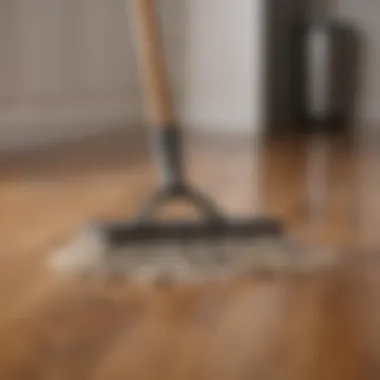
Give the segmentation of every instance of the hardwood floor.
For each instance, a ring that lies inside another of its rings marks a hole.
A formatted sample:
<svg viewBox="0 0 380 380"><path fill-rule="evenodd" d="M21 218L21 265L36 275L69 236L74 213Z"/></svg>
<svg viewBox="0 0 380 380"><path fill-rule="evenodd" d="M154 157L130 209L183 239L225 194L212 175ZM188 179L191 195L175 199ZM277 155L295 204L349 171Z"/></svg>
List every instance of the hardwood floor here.
<svg viewBox="0 0 380 380"><path fill-rule="evenodd" d="M267 212L281 216L294 236L311 244L328 245L342 252L345 261L342 267L332 272L310 276L267 276L239 279L226 283L194 285L178 285L168 288L145 288L130 284L91 279L66 278L51 271L45 264L46 258L54 247L89 219L97 217L132 217L154 184L154 172L144 148L125 149L122 137L118 137L96 142L84 143L38 152L31 152L2 157L0 161L0 311L0 379L82 379L235 379L323 380L330 379L378 379L380 374L380 304L377 295L380 288L380 259L363 253L380 246L377 234L380 181L377 173L380 157L375 142L352 145L339 141L332 142L328 167L325 197L313 197L313 202L307 202L307 167L310 145L297 139L279 140L254 149L251 142L198 140L190 142L188 168L190 179L208 194L213 194L228 213ZM311 179L313 186L324 181Z"/></svg>

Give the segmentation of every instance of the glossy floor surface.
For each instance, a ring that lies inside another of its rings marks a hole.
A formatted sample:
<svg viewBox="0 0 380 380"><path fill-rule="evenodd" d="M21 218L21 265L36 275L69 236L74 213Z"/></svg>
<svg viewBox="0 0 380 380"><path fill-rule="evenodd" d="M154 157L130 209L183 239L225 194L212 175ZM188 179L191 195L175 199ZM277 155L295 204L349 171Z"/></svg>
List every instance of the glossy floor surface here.
<svg viewBox="0 0 380 380"><path fill-rule="evenodd" d="M377 258L380 193L380 154L375 141L352 144L345 141L308 141L299 138L283 139L258 145L251 141L199 138L189 140L188 171L190 179L207 194L214 194L217 201L231 215L254 212L271 213L283 219L293 237L314 246L328 246L342 253L343 264L333 272L304 276L273 276L269 274L222 283L151 288L100 279L68 278L53 272L46 265L46 259L53 248L73 233L89 218L133 216L154 185L154 171L145 148L132 143L121 135L104 139L65 145L57 148L2 156L0 160L0 379L142 379L276 379L281 380L380 379L380 262Z"/></svg>

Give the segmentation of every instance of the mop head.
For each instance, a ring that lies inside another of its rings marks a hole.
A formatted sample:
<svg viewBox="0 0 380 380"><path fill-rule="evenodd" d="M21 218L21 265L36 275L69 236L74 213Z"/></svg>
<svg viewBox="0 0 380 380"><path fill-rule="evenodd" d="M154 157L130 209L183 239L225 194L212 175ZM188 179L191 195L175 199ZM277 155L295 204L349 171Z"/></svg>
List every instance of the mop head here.
<svg viewBox="0 0 380 380"><path fill-rule="evenodd" d="M130 280L148 283L164 281L175 282L195 282L230 278L258 273L291 273L300 274L327 270L333 268L338 261L338 257L334 252L326 250L312 250L299 247L292 242L281 237L272 237L236 239L223 239L219 241L163 241L148 243L147 241L120 246L112 246L96 231L89 229L86 233L82 234L65 246L53 253L49 260L49 264L58 271L69 274L80 275L120 277Z"/></svg>

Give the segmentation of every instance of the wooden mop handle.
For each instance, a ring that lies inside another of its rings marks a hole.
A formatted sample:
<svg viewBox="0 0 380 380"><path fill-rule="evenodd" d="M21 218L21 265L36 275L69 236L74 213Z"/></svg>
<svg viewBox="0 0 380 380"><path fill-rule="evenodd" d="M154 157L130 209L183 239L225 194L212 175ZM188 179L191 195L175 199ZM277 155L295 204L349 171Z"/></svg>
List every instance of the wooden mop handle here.
<svg viewBox="0 0 380 380"><path fill-rule="evenodd" d="M158 37L158 25L156 12L154 2L156 0L133 0L134 4L134 19L138 33L138 46L140 51L142 72L145 82L145 90L148 103L148 109L151 122L160 127L165 127L172 126L174 121L172 103L170 97L169 85L167 80L163 50Z"/></svg>

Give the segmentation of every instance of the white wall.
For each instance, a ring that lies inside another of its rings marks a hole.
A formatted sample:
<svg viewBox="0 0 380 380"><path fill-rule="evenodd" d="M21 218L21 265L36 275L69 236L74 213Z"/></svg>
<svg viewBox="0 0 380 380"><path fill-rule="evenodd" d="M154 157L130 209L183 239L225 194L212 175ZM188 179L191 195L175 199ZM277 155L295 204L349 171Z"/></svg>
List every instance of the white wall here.
<svg viewBox="0 0 380 380"><path fill-rule="evenodd" d="M130 22L124 10L132 0L14 0L0 2L0 149L73 137L119 128L133 128L142 123L142 99L136 67L136 57L132 44ZM261 27L260 0L157 0L164 27L163 33L179 115L190 127L246 132L261 124L261 88L262 68L260 51L261 41L258 31Z"/></svg>
<svg viewBox="0 0 380 380"><path fill-rule="evenodd" d="M187 10L188 17L187 30L188 61L186 76L186 95L183 113L185 121L191 125L209 130L242 132L247 133L257 131L262 124L263 112L263 62L263 22L264 16L262 0L189 0Z"/></svg>
<svg viewBox="0 0 380 380"><path fill-rule="evenodd" d="M125 13L125 5L123 1L113 0L77 0L73 1L61 0L14 0L0 2L0 29L0 148L43 142L97 132L112 126L138 122L141 108L137 91L135 63L132 57L130 30Z"/></svg>
<svg viewBox="0 0 380 380"><path fill-rule="evenodd" d="M351 21L354 26L361 32L364 44L363 48L364 52L363 67L361 67L362 75L360 106L360 118L366 125L379 127L380 121L380 21L380 5L379 1L373 0L336 0L335 4L336 8L336 15L344 20Z"/></svg>

